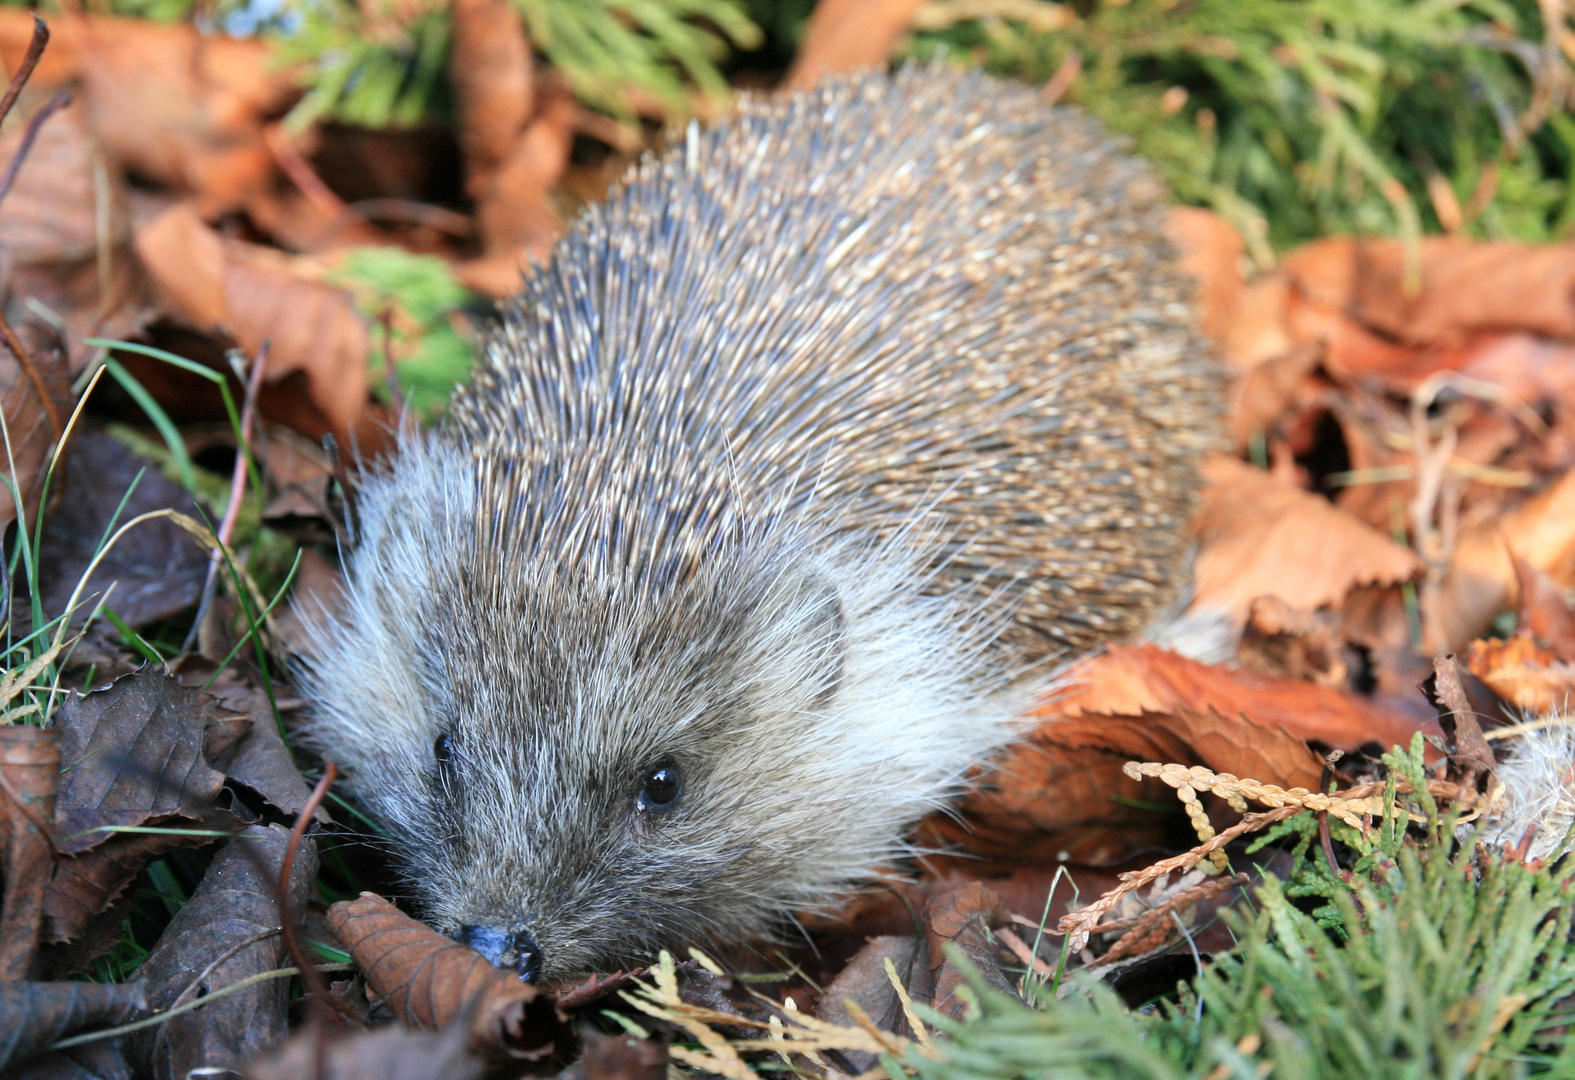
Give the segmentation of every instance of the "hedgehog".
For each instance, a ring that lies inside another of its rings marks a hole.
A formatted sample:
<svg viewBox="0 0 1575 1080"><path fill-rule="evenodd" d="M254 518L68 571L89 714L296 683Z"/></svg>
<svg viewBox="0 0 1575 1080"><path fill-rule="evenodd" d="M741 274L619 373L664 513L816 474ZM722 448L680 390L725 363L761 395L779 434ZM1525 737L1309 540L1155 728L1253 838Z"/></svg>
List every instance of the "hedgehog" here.
<svg viewBox="0 0 1575 1080"><path fill-rule="evenodd" d="M485 334L483 362L434 430L404 436L397 458L364 477L338 614L317 616L303 683L314 708L309 735L391 837L412 896L430 924L531 981L638 963L667 947L765 941L912 856L910 825L954 797L965 777L1011 740L1032 688L1073 657L1141 633L1184 592L1199 461L1214 440L1221 389L1163 230L1163 187L1085 115L988 76L923 66L830 79L798 94L743 98L725 120L681 132L578 220Z"/></svg>

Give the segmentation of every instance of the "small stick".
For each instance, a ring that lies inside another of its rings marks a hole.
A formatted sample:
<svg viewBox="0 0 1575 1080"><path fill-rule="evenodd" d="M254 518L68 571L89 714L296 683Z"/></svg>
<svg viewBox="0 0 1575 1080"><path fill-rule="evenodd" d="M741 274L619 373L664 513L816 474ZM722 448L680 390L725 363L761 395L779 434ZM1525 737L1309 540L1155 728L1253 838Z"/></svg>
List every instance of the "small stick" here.
<svg viewBox="0 0 1575 1080"><path fill-rule="evenodd" d="M7 118L18 97L37 65L50 38L50 32L46 22L34 12L34 26L32 38L21 65L13 76L4 96L0 100L0 124Z"/></svg>
<svg viewBox="0 0 1575 1080"><path fill-rule="evenodd" d="M350 1013L331 998L314 962L309 961L302 950L292 922L288 916L287 903L290 878L297 850L311 821L337 777L337 766L332 760L324 758L324 774L314 788L293 826L280 867L278 889L280 901L281 931L287 951L298 968L312 998L314 1012L320 1012L326 1006L348 1017ZM325 1027L320 1021L319 1028Z"/></svg>
<svg viewBox="0 0 1575 1080"><path fill-rule="evenodd" d="M346 204L328 186L300 153L281 123L273 123L264 127L264 140L275 162L306 199L326 217L336 222L346 214Z"/></svg>
<svg viewBox="0 0 1575 1080"><path fill-rule="evenodd" d="M230 497L216 535L217 543L211 556L202 596L194 622L182 646L182 653L189 652L197 638L216 589L218 572L223 560L223 549L229 546L239 517L249 472L247 448L251 441L256 409L256 402L268 356L269 344L266 340L258 351L247 380L240 419L239 444L233 469Z"/></svg>

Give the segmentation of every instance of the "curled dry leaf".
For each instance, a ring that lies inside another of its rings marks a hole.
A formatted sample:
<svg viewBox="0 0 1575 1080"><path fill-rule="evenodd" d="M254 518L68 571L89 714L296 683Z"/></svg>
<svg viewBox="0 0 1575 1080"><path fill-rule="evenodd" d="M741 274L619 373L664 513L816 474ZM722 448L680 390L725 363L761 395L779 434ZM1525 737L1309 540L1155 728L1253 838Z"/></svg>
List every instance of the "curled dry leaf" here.
<svg viewBox="0 0 1575 1080"><path fill-rule="evenodd" d="M1447 343L1473 333L1503 329L1525 330L1554 339L1575 339L1575 250L1567 245L1532 245L1513 243L1475 243L1441 236L1422 240L1420 291L1407 290L1405 278L1406 245L1397 240L1335 238L1319 242L1327 247L1326 259L1346 261L1323 279L1337 290L1330 299L1348 307L1362 323L1390 338L1413 344Z"/></svg>
<svg viewBox="0 0 1575 1080"><path fill-rule="evenodd" d="M47 407L41 402L36 387L9 347L0 343L0 411L4 420L3 436L0 440L0 474L9 482L0 487L0 528L17 519L10 481L20 493L28 522L36 522L43 483L56 442L55 419L69 415L71 403L69 360L63 351L52 348L33 349L27 359L49 399Z"/></svg>
<svg viewBox="0 0 1575 1080"><path fill-rule="evenodd" d="M1301 490L1233 458L1213 457L1206 465L1204 503L1192 527L1201 547L1195 563L1196 586L1192 610L1224 610L1242 619L1258 596L1273 595L1292 607L1311 610L1340 604L1353 587L1371 584L1390 584L1419 575L1423 566L1412 552L1320 497Z"/></svg>
<svg viewBox="0 0 1575 1080"><path fill-rule="evenodd" d="M0 984L28 979L39 939L45 890L54 864L52 829L61 759L56 730L17 724L0 726L0 826L3 830L3 879L0 883ZM8 1010L0 1010L0 1017L9 1015Z"/></svg>
<svg viewBox="0 0 1575 1080"><path fill-rule="evenodd" d="M248 355L255 356L265 341L270 345L262 402L264 411L287 420L298 430L320 434L332 433L347 447L351 431L363 417L368 403L368 330L348 291L328 285L305 271L306 264L260 246L223 238L206 224L194 203L176 205L137 230L135 247L171 312L204 330L221 329L231 333ZM304 381L307 411L292 398L292 383Z"/></svg>
<svg viewBox="0 0 1575 1080"><path fill-rule="evenodd" d="M1131 759L1202 763L1218 771L1262 777L1284 787L1316 787L1323 767L1309 740L1351 751L1368 744L1405 746L1420 726L1415 718L1354 694L1303 681L1205 665L1151 645L1114 647L1075 666L1031 714L1039 725L1005 753L996 771L959 801L960 823L940 814L925 820L920 836L1011 867L1044 860L1107 864L1164 838L1165 821L1141 807L1162 797L1152 784L1135 786L1122 770Z"/></svg>
<svg viewBox="0 0 1575 1080"><path fill-rule="evenodd" d="M358 899L334 904L328 911L328 926L352 955L370 985L405 1024L428 1029L441 1029L468 1017L469 1047L481 1055L535 1061L569 1048L573 1035L550 996L487 962L479 953L442 935L411 918L379 896L364 892Z"/></svg>
<svg viewBox="0 0 1575 1080"><path fill-rule="evenodd" d="M251 827L233 837L215 857L191 899L181 907L138 972L147 984L148 1011L153 1015L195 998L213 998L201 1007L130 1035L131 1058L145 1073L164 1080L180 1080L198 1069L230 1069L281 1041L287 1033L288 978L269 978L221 997L216 993L248 978L275 971L286 965L286 949L279 930L283 919L299 922L317 869L316 842L303 839L297 851L281 905L280 872L291 833L281 825Z"/></svg>
<svg viewBox="0 0 1575 1080"><path fill-rule="evenodd" d="M670 1075L667 1043L660 1039L641 1039L604 1035L588 1029L580 1059L560 1076L561 1080L664 1080Z"/></svg>
<svg viewBox="0 0 1575 1080"><path fill-rule="evenodd" d="M214 698L183 686L157 668L145 667L101 690L66 701L53 721L60 734L62 777L55 813L56 845L62 855L44 900L46 941L61 942L78 936L96 913L103 911L151 859L178 846L211 843L212 837L114 833L114 826L168 826L209 829L230 819L214 808L225 777L208 763L244 732L246 721L222 718Z"/></svg>
<svg viewBox="0 0 1575 1080"><path fill-rule="evenodd" d="M15 1069L27 1059L45 1050L56 1041L86 1029L113 1026L126 1020L132 1012L145 1006L144 985L140 981L117 984L79 982L16 982L0 984L0 1070Z"/></svg>
<svg viewBox="0 0 1575 1080"><path fill-rule="evenodd" d="M1544 643L1563 660L1575 662L1575 606L1571 605L1570 592L1556 582L1547 574L1521 559L1516 559L1515 564L1520 601L1517 622L1518 632Z"/></svg>
<svg viewBox="0 0 1575 1080"><path fill-rule="evenodd" d="M1347 751L1375 742L1385 747L1408 744L1417 727L1413 718L1353 694L1295 680L1256 675L1208 665L1147 645L1115 647L1076 666L1066 677L1066 688L1047 698L1033 713L1069 735L1084 729L1059 726L1062 720L1080 717L1137 716L1183 712L1193 715L1214 712L1222 717L1244 717L1236 738L1245 742L1270 737L1277 731L1298 741L1315 741ZM1265 781L1296 787L1295 777L1308 775L1294 755L1286 760L1289 769L1267 769L1260 774ZM1229 758L1234 752L1222 743L1216 747L1204 742L1201 756ZM1093 724L1080 739L1098 739ZM1220 765L1219 769L1245 775L1250 771ZM1187 728L1178 728L1173 737L1185 737Z"/></svg>

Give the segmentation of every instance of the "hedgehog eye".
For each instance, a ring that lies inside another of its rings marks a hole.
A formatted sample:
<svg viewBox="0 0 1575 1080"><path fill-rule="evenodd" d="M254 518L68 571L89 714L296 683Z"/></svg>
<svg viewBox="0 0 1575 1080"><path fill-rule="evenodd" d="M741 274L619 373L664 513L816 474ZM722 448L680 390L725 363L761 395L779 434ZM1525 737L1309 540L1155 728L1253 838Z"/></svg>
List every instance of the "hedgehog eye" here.
<svg viewBox="0 0 1575 1080"><path fill-rule="evenodd" d="M669 809L676 803L683 790L682 772L674 762L663 762L648 772L636 801L637 809L641 811L657 811Z"/></svg>
<svg viewBox="0 0 1575 1080"><path fill-rule="evenodd" d="M435 742L433 750L434 758L440 768L446 768L452 760L452 744L450 736L446 733L439 736Z"/></svg>

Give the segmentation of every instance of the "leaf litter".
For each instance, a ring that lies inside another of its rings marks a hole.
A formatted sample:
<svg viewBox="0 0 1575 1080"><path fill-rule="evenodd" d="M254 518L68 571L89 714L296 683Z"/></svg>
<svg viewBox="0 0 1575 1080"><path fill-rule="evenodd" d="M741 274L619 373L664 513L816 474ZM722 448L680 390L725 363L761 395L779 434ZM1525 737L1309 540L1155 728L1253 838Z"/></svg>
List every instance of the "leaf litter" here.
<svg viewBox="0 0 1575 1080"><path fill-rule="evenodd" d="M1455 805L1529 865L1558 851L1572 819L1568 698L1575 658L1575 352L1575 265L1568 247L1328 237L1249 278L1242 235L1210 211L1178 209L1171 230L1199 284L1200 318L1230 367L1232 453L1209 464L1192 608L1152 640L1114 648L1067 671L1035 704L1027 737L949 813L920 823L914 875L803 921L814 947L676 961L560 987L529 988L359 886L379 857L351 803L313 804L310 779L332 771L292 746L295 703L277 660L301 639L289 607L335 596L333 553L357 467L386 451L401 408L399 355L377 356L395 326L431 328L430 314L365 311L365 290L342 283L363 251L398 244L434 257L449 286L503 296L560 232L574 133L597 124L539 61L512 5L472 0L455 8L454 78L466 212L424 207L392 184L371 208L335 194L334 129L284 130L294 84L264 44L99 14L62 16L22 106L37 135L24 158L20 128L0 137L0 158L22 164L0 215L5 313L17 343L0 352L0 407L34 567L12 587L6 739L0 742L6 852L0 931L0 1047L35 1075L172 1075L221 1066L256 1076L455 1076L576 1068L583 1077L665 1075L669 1060L741 1079L761 1055L824 1076L937 1060L936 1028L977 1014L982 994L1035 995L1077 968L1121 988L1189 969L1233 947L1219 915L1259 879L1288 876L1292 857L1243 851L1248 836L1292 837L1341 875L1333 850ZM790 78L887 56L918 5L819 5ZM33 26L26 12L0 8L0 52L13 72ZM106 360L91 412L62 450L63 421ZM122 928L153 903L173 910L141 934ZM111 526L153 514L103 551ZM60 1042L135 1023L146 1025L71 1046ZM1416 685L1440 678L1441 713ZM124 334L141 353L88 343ZM1409 773L1378 753L1410 747ZM329 987L318 966L358 970ZM276 554L306 540L299 563Z"/></svg>

